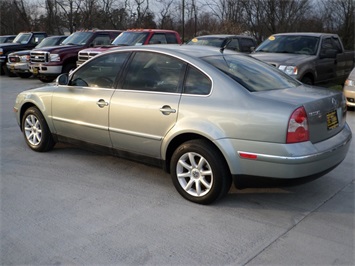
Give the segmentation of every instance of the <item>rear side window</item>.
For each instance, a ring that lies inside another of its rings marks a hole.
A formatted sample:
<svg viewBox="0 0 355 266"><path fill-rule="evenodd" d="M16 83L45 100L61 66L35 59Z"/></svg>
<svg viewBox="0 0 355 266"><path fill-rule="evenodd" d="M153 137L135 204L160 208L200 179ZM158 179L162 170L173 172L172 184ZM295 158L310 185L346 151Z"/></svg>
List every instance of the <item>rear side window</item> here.
<svg viewBox="0 0 355 266"><path fill-rule="evenodd" d="M165 34L166 38L168 44L176 44L180 42L178 40L176 34L172 33L167 33Z"/></svg>
<svg viewBox="0 0 355 266"><path fill-rule="evenodd" d="M112 88L115 80L118 73L122 68L130 53L116 53L114 54L107 54L99 57L91 61L84 65L74 73L71 80L69 84L73 86L91 87L106 88Z"/></svg>
<svg viewBox="0 0 355 266"><path fill-rule="evenodd" d="M137 52L131 62L127 70L127 73L123 85L123 89L132 90L138 90L156 92L164 92L175 93L181 91L181 81L187 64L176 58L161 54L149 52Z"/></svg>
<svg viewBox="0 0 355 266"><path fill-rule="evenodd" d="M186 77L184 85L184 93L189 94L207 95L210 93L212 84L210 79L203 73L197 69L191 66L188 67L188 68Z"/></svg>
<svg viewBox="0 0 355 266"><path fill-rule="evenodd" d="M152 37L149 42L149 44L167 44L167 40L166 39L165 34L155 33Z"/></svg>
<svg viewBox="0 0 355 266"><path fill-rule="evenodd" d="M249 52L253 51L251 49L253 46L255 49L255 44L253 40L248 38L241 38L240 40L241 50L240 48L241 52L251 53Z"/></svg>

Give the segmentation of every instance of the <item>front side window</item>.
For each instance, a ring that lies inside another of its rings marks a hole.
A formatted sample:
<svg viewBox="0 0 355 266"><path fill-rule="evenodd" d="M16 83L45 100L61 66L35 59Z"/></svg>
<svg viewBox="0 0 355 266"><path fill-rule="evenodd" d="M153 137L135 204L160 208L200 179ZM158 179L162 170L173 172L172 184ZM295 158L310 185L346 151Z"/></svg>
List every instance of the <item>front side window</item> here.
<svg viewBox="0 0 355 266"><path fill-rule="evenodd" d="M186 66L186 64L180 60L166 55L148 52L137 52L134 57L128 68L125 80L123 85L123 89L132 90L138 90L160 92L166 92L175 93L180 91L182 76Z"/></svg>
<svg viewBox="0 0 355 266"><path fill-rule="evenodd" d="M294 88L301 85L301 83L272 66L248 56L238 55L224 55L219 56L215 56L203 58L206 61L227 75L250 91L262 91L289 88Z"/></svg>
<svg viewBox="0 0 355 266"><path fill-rule="evenodd" d="M234 39L231 39L227 45L227 47L226 48L231 50L240 51L239 43L237 38L232 38Z"/></svg>
<svg viewBox="0 0 355 266"><path fill-rule="evenodd" d="M112 88L116 77L122 68L130 53L124 52L126 53L121 53L107 54L99 57L91 61L84 65L76 71L73 75L69 84L73 86L91 87L108 88Z"/></svg>

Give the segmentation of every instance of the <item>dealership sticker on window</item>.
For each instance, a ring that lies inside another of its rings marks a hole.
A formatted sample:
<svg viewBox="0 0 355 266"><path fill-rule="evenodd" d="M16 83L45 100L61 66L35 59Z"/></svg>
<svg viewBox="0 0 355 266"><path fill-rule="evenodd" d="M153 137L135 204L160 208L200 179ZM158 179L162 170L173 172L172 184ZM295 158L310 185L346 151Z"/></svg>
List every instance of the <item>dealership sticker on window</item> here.
<svg viewBox="0 0 355 266"><path fill-rule="evenodd" d="M199 40L197 38L193 38L192 41L193 42L197 42Z"/></svg>
<svg viewBox="0 0 355 266"><path fill-rule="evenodd" d="M270 36L268 39L271 41L274 41L275 39L275 37L274 36Z"/></svg>

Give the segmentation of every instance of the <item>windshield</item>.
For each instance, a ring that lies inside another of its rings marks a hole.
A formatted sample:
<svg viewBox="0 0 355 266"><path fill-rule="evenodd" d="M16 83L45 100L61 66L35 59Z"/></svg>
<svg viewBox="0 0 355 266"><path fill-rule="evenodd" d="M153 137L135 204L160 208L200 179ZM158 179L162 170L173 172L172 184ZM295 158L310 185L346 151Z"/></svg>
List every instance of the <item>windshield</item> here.
<svg viewBox="0 0 355 266"><path fill-rule="evenodd" d="M293 88L301 85L301 83L274 67L248 56L236 55L224 55L219 56L214 56L202 58L205 61L214 66L250 91L262 91L289 88Z"/></svg>
<svg viewBox="0 0 355 266"><path fill-rule="evenodd" d="M50 46L54 46L59 45L58 40L58 38L54 38L55 37L51 38L46 38L41 41L36 47L37 48L45 47Z"/></svg>
<svg viewBox="0 0 355 266"><path fill-rule="evenodd" d="M307 36L301 36L279 35L274 35L276 36L271 36L260 45L255 51L256 52L284 53L300 54L315 55L317 51L319 42L319 37Z"/></svg>
<svg viewBox="0 0 355 266"><path fill-rule="evenodd" d="M13 43L26 44L28 43L31 38L31 33L21 33L17 35L13 42Z"/></svg>
<svg viewBox="0 0 355 266"><path fill-rule="evenodd" d="M92 32L75 32L66 38L62 43L62 45L85 45L93 34Z"/></svg>
<svg viewBox="0 0 355 266"><path fill-rule="evenodd" d="M222 45L225 40L225 38L221 38L215 37L217 38L205 37L198 37L200 38L195 38L191 40L191 41L186 44L191 45L202 45L218 47L222 47Z"/></svg>
<svg viewBox="0 0 355 266"><path fill-rule="evenodd" d="M122 46L123 45L128 46L139 45L143 45L147 38L149 33L147 32L124 32L115 38L115 40L111 43L114 45Z"/></svg>
<svg viewBox="0 0 355 266"><path fill-rule="evenodd" d="M0 43L10 42L8 40L8 37L4 36L0 36Z"/></svg>

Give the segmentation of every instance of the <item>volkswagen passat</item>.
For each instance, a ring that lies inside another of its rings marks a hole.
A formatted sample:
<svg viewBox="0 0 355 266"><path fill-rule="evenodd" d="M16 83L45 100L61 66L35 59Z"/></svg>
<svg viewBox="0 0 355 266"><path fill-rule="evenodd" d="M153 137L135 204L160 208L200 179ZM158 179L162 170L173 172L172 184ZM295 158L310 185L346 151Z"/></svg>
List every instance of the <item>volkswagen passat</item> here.
<svg viewBox="0 0 355 266"><path fill-rule="evenodd" d="M346 122L346 103L342 92L306 86L271 66L245 55L210 47L168 45L118 48L102 54L88 61L69 75L63 74L57 78L56 84L22 92L17 97L14 108L18 122L28 146L35 151L43 152L51 150L57 142L79 143L106 150L112 154L161 166L170 173L175 187L184 198L197 203L208 204L224 196L228 191L233 180L236 185L241 177L271 178L292 180L309 179L323 175L342 162L348 151L352 134Z"/></svg>

